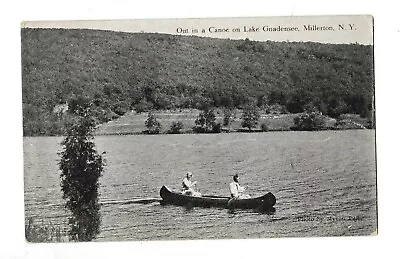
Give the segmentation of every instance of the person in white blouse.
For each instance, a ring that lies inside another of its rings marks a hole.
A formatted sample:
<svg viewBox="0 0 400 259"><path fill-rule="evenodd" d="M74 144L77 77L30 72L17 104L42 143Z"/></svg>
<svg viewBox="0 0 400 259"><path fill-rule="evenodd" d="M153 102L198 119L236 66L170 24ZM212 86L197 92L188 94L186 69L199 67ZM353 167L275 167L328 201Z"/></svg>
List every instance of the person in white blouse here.
<svg viewBox="0 0 400 259"><path fill-rule="evenodd" d="M194 196L201 196L201 193L194 190L194 186L195 186L197 182L196 181L192 181L192 176L194 175L190 172L187 172L186 177L183 179L182 184L182 194Z"/></svg>
<svg viewBox="0 0 400 259"><path fill-rule="evenodd" d="M230 191L232 199L246 199L251 198L250 195L242 193L245 191L245 188L239 185L239 178L238 174L236 174L233 176L233 180L234 180L229 186Z"/></svg>

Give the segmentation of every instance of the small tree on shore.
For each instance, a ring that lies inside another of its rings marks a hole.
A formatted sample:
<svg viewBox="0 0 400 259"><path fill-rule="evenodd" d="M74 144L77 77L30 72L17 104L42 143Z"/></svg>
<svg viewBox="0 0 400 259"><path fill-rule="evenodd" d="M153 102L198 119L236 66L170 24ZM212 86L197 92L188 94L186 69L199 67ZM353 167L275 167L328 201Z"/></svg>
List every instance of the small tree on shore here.
<svg viewBox="0 0 400 259"><path fill-rule="evenodd" d="M256 106L254 105L248 105L244 108L242 116L242 127L247 127L251 132L251 129L256 127L258 125L258 121L260 117L260 114Z"/></svg>
<svg viewBox="0 0 400 259"><path fill-rule="evenodd" d="M149 111L147 120L145 121L145 125L147 128L147 132L150 134L159 134L161 130L161 126L160 122L156 119L155 115L151 112L150 113Z"/></svg>
<svg viewBox="0 0 400 259"><path fill-rule="evenodd" d="M203 133L212 132L215 124L216 117L213 110L211 109L206 108L200 113L198 117L195 121L196 126L195 131L201 133Z"/></svg>
<svg viewBox="0 0 400 259"><path fill-rule="evenodd" d="M230 126L233 120L233 114L234 116L233 109L225 108L227 109L224 109L223 126L228 126L230 129Z"/></svg>
<svg viewBox="0 0 400 259"><path fill-rule="evenodd" d="M261 124L261 130L262 132L266 132L269 131L269 128L266 122L265 122Z"/></svg>
<svg viewBox="0 0 400 259"><path fill-rule="evenodd" d="M96 151L92 133L95 128L95 120L89 114L89 104L79 104L71 111L75 116L67 127L66 132L66 136L62 142L63 150L59 154L61 158L59 165L61 172L61 187L63 194L63 198L66 199L66 207L70 210L72 215L69 219L68 223L70 226L69 236L71 240L78 241L89 241L95 238L99 231L101 221L100 212L100 207L98 200L99 178L103 170L103 161L101 156Z"/></svg>

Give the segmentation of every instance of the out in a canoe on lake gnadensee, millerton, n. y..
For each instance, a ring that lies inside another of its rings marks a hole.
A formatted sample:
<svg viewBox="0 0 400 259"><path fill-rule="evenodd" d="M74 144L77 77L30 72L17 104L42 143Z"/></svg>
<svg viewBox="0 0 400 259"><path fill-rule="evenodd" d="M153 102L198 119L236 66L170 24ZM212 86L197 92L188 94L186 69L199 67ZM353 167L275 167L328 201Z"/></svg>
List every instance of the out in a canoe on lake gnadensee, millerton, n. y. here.
<svg viewBox="0 0 400 259"><path fill-rule="evenodd" d="M30 242L182 240L187 239L238 239L249 238L371 235L377 233L377 199L375 126L373 17L366 15L344 16L332 16L139 20L111 21L52 21L22 22L21 34L25 238Z"/></svg>

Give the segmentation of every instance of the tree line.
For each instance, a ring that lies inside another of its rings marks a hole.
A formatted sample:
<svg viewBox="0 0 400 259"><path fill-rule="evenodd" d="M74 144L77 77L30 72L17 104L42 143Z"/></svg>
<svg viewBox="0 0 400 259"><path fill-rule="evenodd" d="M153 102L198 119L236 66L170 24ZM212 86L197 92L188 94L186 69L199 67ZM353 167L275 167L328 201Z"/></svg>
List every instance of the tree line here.
<svg viewBox="0 0 400 259"><path fill-rule="evenodd" d="M259 131L263 132L270 131L269 125L265 122L260 125L260 111L256 105L246 105L242 111L240 119L240 125L242 128L231 129L231 125L234 119L234 111L231 109L224 109L222 123L216 121L216 112L211 108L204 108L200 112L195 120L195 126L189 130L184 128L183 122L178 120L172 122L168 131L162 133L162 126L156 115L152 111L148 113L148 116L144 123L147 129L142 133L149 134L158 134L163 133L172 134L176 134L192 132L197 133L220 133L224 130L228 132L231 131L246 131L248 132ZM317 130L329 129L325 124L326 117L319 112L308 110L307 112L301 113L294 117L294 123L290 130L314 131ZM339 124L343 121L339 120L336 124Z"/></svg>

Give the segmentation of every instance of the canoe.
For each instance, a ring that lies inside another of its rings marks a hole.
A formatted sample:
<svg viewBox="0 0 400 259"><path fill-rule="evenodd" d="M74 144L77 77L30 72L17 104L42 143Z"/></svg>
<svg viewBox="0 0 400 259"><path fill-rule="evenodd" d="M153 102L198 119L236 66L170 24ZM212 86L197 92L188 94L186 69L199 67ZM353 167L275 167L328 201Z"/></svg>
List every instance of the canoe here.
<svg viewBox="0 0 400 259"><path fill-rule="evenodd" d="M197 207L216 207L232 209L238 208L239 209L254 209L262 211L268 211L272 210L276 202L275 196L270 192L262 196L254 198L244 199L231 199L230 197L226 197L209 195L203 195L200 197L191 196L182 194L171 190L167 186L163 186L160 190L160 195L162 199L161 204L170 204L182 206Z"/></svg>

